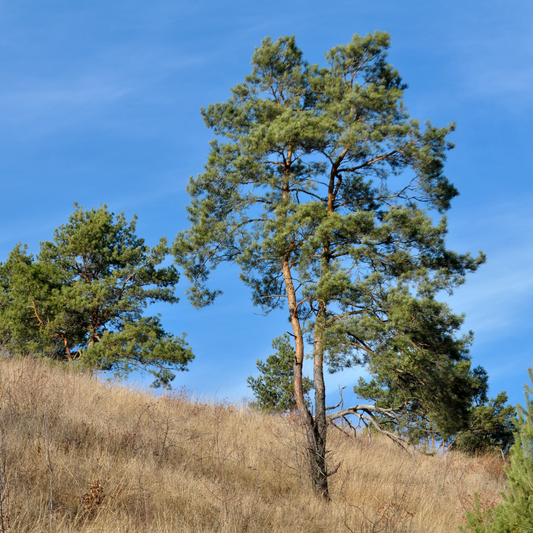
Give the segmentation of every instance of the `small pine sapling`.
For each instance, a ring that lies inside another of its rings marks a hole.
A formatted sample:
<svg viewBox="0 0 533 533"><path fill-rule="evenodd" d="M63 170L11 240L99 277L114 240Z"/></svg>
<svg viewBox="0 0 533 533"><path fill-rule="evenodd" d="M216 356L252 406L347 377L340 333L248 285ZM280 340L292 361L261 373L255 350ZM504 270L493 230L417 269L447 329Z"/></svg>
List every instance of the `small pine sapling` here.
<svg viewBox="0 0 533 533"><path fill-rule="evenodd" d="M533 392L532 386L525 384L525 407L518 405L518 429L515 435L515 444L511 447L509 456L510 464L506 469L508 491L502 494L503 502L493 509L482 510L479 504L479 495L475 498L476 508L474 512L467 513L467 523L466 528L460 528L464 533L526 533L533 532L533 401L530 396ZM533 371L531 367L528 370L531 383L533 384Z"/></svg>
<svg viewBox="0 0 533 533"><path fill-rule="evenodd" d="M263 411L272 412L280 412L293 411L298 408L294 394L294 375L293 370L295 351L291 343L289 335L285 333L283 336L275 338L272 343L272 347L276 350L275 354L269 356L265 362L257 360L257 367L261 374L258 378L248 377L247 382L257 400L250 403L251 406ZM306 396L313 387L313 382L307 377L303 379Z"/></svg>

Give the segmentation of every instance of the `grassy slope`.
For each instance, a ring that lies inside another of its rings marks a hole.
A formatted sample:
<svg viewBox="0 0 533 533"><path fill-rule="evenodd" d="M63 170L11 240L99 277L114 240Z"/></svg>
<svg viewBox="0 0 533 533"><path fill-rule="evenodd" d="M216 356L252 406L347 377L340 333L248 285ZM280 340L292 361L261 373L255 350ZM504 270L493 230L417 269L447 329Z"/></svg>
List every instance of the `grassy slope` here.
<svg viewBox="0 0 533 533"><path fill-rule="evenodd" d="M108 532L290 532L455 532L474 492L480 490L485 506L497 500L504 481L500 459L488 457L473 459L457 455L429 457L416 453L410 456L383 439L349 438L335 430L330 435L331 464L342 463L337 473L331 480L332 501L328 504L317 500L308 487L305 472L301 432L295 419L265 416L226 405L209 405L190 402L183 394L157 398L121 387L108 386L85 376L52 369L33 361L1 361L0 366L0 468L1 480L0 531L29 532L59 531Z"/></svg>

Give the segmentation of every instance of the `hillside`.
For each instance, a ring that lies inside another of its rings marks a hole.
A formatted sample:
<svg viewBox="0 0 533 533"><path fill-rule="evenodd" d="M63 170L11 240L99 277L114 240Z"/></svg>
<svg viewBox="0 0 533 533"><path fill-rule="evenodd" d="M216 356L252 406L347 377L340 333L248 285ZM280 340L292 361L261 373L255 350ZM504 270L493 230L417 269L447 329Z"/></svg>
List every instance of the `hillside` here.
<svg viewBox="0 0 533 533"><path fill-rule="evenodd" d="M480 491L483 506L498 501L504 482L501 458L469 458L455 453L446 457L430 457L417 453L407 454L382 438L350 438L333 429L330 437L331 463L341 465L331 484L332 501L328 504L315 499L307 484L300 427L295 419L262 415L226 404L205 404L191 401L185 393L175 393L158 398L128 388L102 384L97 379L56 369L35 361L1 360L0 365L0 470L1 480L0 531L27 532L207 532L417 532L455 532L466 509L471 508L473 492Z"/></svg>

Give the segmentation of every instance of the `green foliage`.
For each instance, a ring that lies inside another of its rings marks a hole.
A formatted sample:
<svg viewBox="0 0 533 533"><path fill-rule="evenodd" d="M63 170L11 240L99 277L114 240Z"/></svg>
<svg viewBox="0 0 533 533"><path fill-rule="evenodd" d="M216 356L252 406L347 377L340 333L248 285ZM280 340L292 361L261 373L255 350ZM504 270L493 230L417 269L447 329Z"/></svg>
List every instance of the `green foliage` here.
<svg viewBox="0 0 533 533"><path fill-rule="evenodd" d="M506 392L500 392L496 398L488 399L484 402L471 407L468 424L465 429L454 436L452 448L471 454L481 453L492 451L506 450L514 443L514 438L516 411L512 405L506 405L508 399Z"/></svg>
<svg viewBox="0 0 533 533"><path fill-rule="evenodd" d="M533 392L533 388L525 384L525 408L518 404L518 429L515 435L515 442L511 448L509 456L510 465L506 467L507 481L507 493L501 493L504 501L493 509L483 510L477 503L475 511L467 514L467 526L462 531L472 533L520 533L533 532L533 402L530 396ZM530 367L528 370L531 383L533 384L533 371ZM475 500L479 503L479 497Z"/></svg>
<svg viewBox="0 0 533 533"><path fill-rule="evenodd" d="M261 375L257 378L248 377L247 381L257 400L251 403L252 406L264 411L277 412L294 411L297 407L296 400L294 394L293 375L293 367L295 356L295 350L291 344L289 335L285 334L273 340L272 346L276 353L268 357L264 364L261 360L257 360L257 367ZM308 378L304 378L304 393L307 395L313 387L313 382Z"/></svg>
<svg viewBox="0 0 533 533"><path fill-rule="evenodd" d="M379 32L335 48L327 56L330 68L322 69L304 62L292 36L274 42L267 38L253 56L253 73L233 89L229 102L202 109L205 123L228 142L212 141L205 172L190 180L188 190L193 199L188 209L192 228L178 235L173 250L193 284L188 295L199 306L210 303L216 294L205 286L210 270L224 260L237 262L242 268L242 278L253 290L254 302L267 310L282 304L275 296L283 286L279 258L288 254L303 282L300 291L311 298L301 315L314 315L312 302L320 299L370 311L363 318L372 320L373 294L400 312L396 304L408 303L409 283L416 283L419 291L429 297L462 281L462 274L477 267L482 260L455 254L444 249L445 219L435 226L415 202L445 210L456 191L442 174L444 155L450 145L444 138L453 128L420 128L418 122L409 119L400 101L404 86L396 71L385 62L388 35ZM410 167L415 174L392 190L398 180L386 181L389 174L395 175ZM331 258L331 267L320 275L325 241L329 242L327 253ZM288 175L281 171L280 162L290 152L292 161ZM335 193L334 212L328 211L328 192ZM350 276L354 264L360 267L358 276Z"/></svg>
<svg viewBox="0 0 533 533"><path fill-rule="evenodd" d="M53 242L42 242L37 257L28 254L25 246L17 245L0 269L1 278L0 323L5 349L20 354L38 354L61 361L75 362L84 368L111 370L120 376L137 368L147 369L156 376L155 385L168 385L173 378L172 369L183 370L193 356L184 338L171 335L163 330L158 317L143 317L143 311L149 303L160 302L177 303L173 290L180 277L174 267L159 267L169 252L164 238L151 250L135 233L136 218L128 223L122 214L115 217L105 206L87 211L77 205L68 222L55 231Z"/></svg>
<svg viewBox="0 0 533 533"><path fill-rule="evenodd" d="M485 372L480 366L472 371L468 351L472 338L472 334L457 338L457 332L464 319L452 313L446 305L429 298L400 298L392 304L389 319L375 338L379 343L379 349L369 361L368 369L373 377L368 384L361 378L354 391L360 397L374 401L380 407L393 407L403 415L403 423L399 429L412 442L427 441L429 437L442 441L447 439L468 426L471 407L475 397L485 395L487 377Z"/></svg>
<svg viewBox="0 0 533 533"><path fill-rule="evenodd" d="M400 365L373 367L373 376L368 383L362 377L353 391L357 396L375 402L378 407L394 407L400 418L394 422L394 429L416 445L421 444L433 452L437 448L454 449L472 454L506 449L513 443L513 437L515 410L513 406L506 406L507 396L503 391L494 399L487 399L488 377L484 369L479 366L471 370L469 361L463 361L458 364L449 358L446 351L426 354L427 359L422 359L421 363L416 359L404 357ZM383 425L393 424L392 420L377 415ZM432 362L433 366L423 366L424 361Z"/></svg>

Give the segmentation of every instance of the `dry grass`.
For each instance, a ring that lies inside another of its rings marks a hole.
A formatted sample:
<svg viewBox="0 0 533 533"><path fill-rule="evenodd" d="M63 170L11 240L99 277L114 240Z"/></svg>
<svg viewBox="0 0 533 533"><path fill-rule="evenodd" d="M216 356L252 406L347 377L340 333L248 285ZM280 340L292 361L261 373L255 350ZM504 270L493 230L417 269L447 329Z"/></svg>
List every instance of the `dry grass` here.
<svg viewBox="0 0 533 533"><path fill-rule="evenodd" d="M331 483L332 501L328 504L315 498L307 483L301 431L295 419L259 415L230 405L194 403L184 393L158 398L117 386L108 386L86 376L52 369L36 361L4 360L0 362L0 532L197 532L375 532L455 532L475 490L481 492L484 505L493 505L504 482L501 459L488 457L474 459L457 455L430 457L417 453L409 456L384 439L349 438L334 430L330 435L331 464L342 463Z"/></svg>

